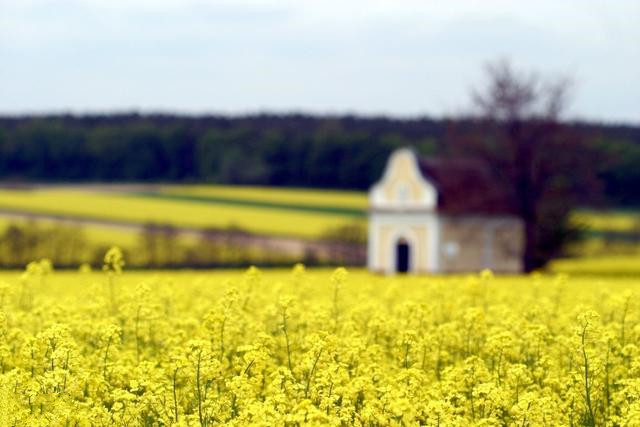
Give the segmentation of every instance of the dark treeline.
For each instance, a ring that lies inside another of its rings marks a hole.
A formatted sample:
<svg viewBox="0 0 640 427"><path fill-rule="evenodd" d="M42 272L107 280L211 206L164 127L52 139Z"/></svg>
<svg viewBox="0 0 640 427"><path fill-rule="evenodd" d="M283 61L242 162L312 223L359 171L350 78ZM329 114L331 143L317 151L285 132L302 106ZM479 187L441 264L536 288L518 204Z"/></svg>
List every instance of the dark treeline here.
<svg viewBox="0 0 640 427"><path fill-rule="evenodd" d="M413 145L421 154L447 155L451 139L460 130L473 130L475 125L471 121L421 118L413 120L351 117L321 117L301 115L260 115L234 118L214 116L191 117L187 116L123 114L121 115L51 116L0 118L0 179L6 182L154 181L175 182L200 182L355 189L366 189L379 177L389 152L399 146ZM602 152L601 160L594 166L603 182L608 204L633 206L640 204L640 127L583 123L573 123L574 129Z"/></svg>

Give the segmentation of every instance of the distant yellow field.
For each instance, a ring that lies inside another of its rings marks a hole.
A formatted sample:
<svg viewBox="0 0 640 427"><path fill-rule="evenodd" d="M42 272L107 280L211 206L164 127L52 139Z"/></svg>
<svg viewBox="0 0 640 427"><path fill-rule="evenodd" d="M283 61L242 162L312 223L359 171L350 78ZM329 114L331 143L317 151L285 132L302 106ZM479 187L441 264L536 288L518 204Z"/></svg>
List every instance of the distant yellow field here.
<svg viewBox="0 0 640 427"><path fill-rule="evenodd" d="M640 212L608 210L603 211L589 210L578 210L572 214L572 220L579 224L586 226L589 230L600 231L628 232L631 231L640 232Z"/></svg>
<svg viewBox="0 0 640 427"><path fill-rule="evenodd" d="M206 203L183 200L156 198L143 195L92 191L81 189L52 188L26 191L0 189L0 209L63 215L86 218L125 221L139 223L152 222L199 228L236 226L255 233L296 236L312 238L318 236L329 229L355 222L364 223L365 219L337 213L305 211L283 208L247 206L238 206L222 203ZM316 193L319 198L328 197L324 194ZM358 200L345 196L347 200ZM283 192L291 197L288 191Z"/></svg>
<svg viewBox="0 0 640 427"><path fill-rule="evenodd" d="M560 259L553 261L550 265L551 271L573 274L582 274L580 275L593 274L618 275L640 278L640 250L637 254L619 255L597 256L583 256L575 258Z"/></svg>

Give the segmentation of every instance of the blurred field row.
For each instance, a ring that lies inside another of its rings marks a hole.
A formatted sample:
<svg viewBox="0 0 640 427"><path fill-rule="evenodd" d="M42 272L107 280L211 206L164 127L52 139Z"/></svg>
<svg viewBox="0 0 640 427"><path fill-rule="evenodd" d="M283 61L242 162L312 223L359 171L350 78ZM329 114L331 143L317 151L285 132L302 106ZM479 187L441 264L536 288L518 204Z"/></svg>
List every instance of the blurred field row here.
<svg viewBox="0 0 640 427"><path fill-rule="evenodd" d="M83 186L47 186L28 189L0 189L0 209L8 211L27 211L84 218L144 222L152 221L184 226L203 227L224 227L234 225L253 232L314 237L326 227L350 221L363 221L366 215L367 197L365 192L265 187L203 185L129 186L87 185ZM574 213L573 220L593 231L630 232L640 232L640 211L601 211L584 209Z"/></svg>
<svg viewBox="0 0 640 427"><path fill-rule="evenodd" d="M95 224L85 224L79 225L77 221L48 219L27 219L16 216L0 216L0 232L5 232L9 226L14 225L21 227L27 226L30 223L35 223L40 229L47 230L56 227L67 227L72 228L85 237L90 244L97 246L107 246L115 245L123 247L133 247L137 242L138 238L138 233L131 229L119 227Z"/></svg>
<svg viewBox="0 0 640 427"><path fill-rule="evenodd" d="M113 244L134 251L141 246L141 227L148 223L165 224L195 231L209 229L238 229L265 236L288 236L301 239L317 239L345 226L366 227L367 196L364 192L330 191L306 189L201 185L100 185L65 186L59 185L15 189L0 188L0 233L4 233L9 225L35 223L43 230L59 226L75 229L90 246L100 250ZM571 246L568 253L575 258L559 260L552 264L553 270L572 272L580 271L633 272L640 270L640 211L606 211L582 210L575 213L572 219L587 230L587 238ZM193 233L178 235L179 242L192 245L197 238Z"/></svg>

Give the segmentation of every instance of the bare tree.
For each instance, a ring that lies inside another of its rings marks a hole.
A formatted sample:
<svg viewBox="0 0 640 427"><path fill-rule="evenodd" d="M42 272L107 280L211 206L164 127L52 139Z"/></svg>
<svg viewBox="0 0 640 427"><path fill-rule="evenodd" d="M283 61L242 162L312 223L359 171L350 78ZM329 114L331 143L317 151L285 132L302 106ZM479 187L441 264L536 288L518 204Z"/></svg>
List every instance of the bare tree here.
<svg viewBox="0 0 640 427"><path fill-rule="evenodd" d="M465 153L481 157L491 166L496 176L508 191L514 212L523 219L525 228L525 247L523 257L524 268L528 271L544 266L552 257L557 256L565 243L576 235L576 230L569 221L569 214L584 197L598 188L594 170L595 160L594 153L578 135L561 120L566 106L570 80L565 78L555 79L544 79L535 74L518 73L508 61L503 60L487 65L487 84L482 90L474 91L472 95L475 111L470 132L456 141L455 145Z"/></svg>

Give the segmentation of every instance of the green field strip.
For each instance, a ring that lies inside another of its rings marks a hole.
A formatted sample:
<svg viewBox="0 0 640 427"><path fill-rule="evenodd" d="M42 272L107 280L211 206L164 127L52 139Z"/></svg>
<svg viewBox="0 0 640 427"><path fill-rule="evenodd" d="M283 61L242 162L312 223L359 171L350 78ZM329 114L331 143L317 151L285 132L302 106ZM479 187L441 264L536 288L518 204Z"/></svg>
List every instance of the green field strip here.
<svg viewBox="0 0 640 427"><path fill-rule="evenodd" d="M323 207L328 206L366 210L368 206L368 193L352 191L283 187L211 185L163 185L158 189L161 193L220 197L234 199L243 199L288 204ZM141 189L138 191L157 191L155 190Z"/></svg>
<svg viewBox="0 0 640 427"><path fill-rule="evenodd" d="M120 193L126 195L178 201L184 201L197 203L216 204L220 204L234 206L250 207L293 211L320 214L329 214L347 216L355 218L363 218L367 215L365 210L352 208L332 206L316 206L300 204L283 203L257 200L231 198L216 196L207 196L183 194L175 194L155 192L136 192L132 193Z"/></svg>

